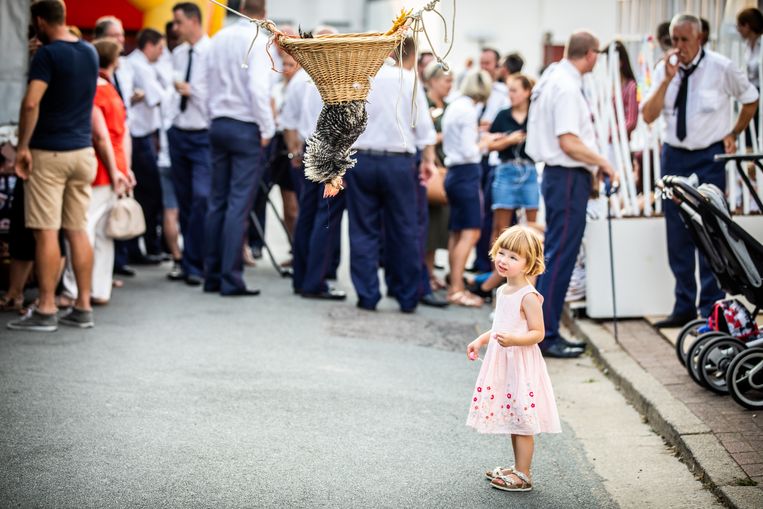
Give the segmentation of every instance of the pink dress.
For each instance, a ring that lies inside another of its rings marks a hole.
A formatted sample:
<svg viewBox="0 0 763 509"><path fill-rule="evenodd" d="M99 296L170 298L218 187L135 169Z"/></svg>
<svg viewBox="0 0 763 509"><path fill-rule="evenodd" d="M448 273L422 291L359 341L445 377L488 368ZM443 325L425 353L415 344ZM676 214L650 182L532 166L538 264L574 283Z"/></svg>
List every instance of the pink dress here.
<svg viewBox="0 0 763 509"><path fill-rule="evenodd" d="M493 336L497 332L524 332L528 330L527 323L521 314L522 299L529 293L540 295L532 285L528 285L511 294L504 294L505 285L497 290L497 303L490 338L471 401L467 424L482 433L533 435L540 433L560 433L561 428L553 391L544 360L538 345L502 347Z"/></svg>

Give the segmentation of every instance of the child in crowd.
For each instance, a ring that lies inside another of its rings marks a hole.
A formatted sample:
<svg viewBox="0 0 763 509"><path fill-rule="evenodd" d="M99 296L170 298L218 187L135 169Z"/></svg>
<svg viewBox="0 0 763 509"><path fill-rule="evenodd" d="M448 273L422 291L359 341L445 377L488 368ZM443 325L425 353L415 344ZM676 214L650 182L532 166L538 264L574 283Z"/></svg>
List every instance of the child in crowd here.
<svg viewBox="0 0 763 509"><path fill-rule="evenodd" d="M522 226L514 226L504 231L493 244L490 254L494 262L496 272L506 279L506 284L497 289L497 301L493 326L467 346L467 355L472 361L478 358L481 347L487 347L470 406L467 424L482 433L510 434L515 461L513 467L499 467L485 473L494 488L506 491L530 491L532 487L530 468L534 449L534 435L542 432L558 434L561 430L553 390L539 346L545 335L542 307L542 297L530 283L529 279L544 272L544 259L542 241L533 229Z"/></svg>

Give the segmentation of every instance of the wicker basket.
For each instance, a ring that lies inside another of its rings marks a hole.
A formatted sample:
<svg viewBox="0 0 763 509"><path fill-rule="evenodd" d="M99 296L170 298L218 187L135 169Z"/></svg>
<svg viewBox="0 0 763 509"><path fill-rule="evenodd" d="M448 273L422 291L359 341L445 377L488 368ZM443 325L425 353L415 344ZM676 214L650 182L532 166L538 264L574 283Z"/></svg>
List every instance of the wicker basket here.
<svg viewBox="0 0 763 509"><path fill-rule="evenodd" d="M326 104L333 104L366 99L370 89L369 77L375 76L387 57L404 36L404 30L400 30L394 34L388 36L381 33L332 34L303 39L284 36L278 37L278 42L285 51L294 57L312 78Z"/></svg>

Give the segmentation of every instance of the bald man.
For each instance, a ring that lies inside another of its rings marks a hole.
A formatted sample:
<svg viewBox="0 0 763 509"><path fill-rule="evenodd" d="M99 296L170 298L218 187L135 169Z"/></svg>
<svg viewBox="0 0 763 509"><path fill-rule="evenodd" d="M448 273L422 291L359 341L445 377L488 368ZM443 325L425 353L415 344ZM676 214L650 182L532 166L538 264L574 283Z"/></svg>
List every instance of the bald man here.
<svg viewBox="0 0 763 509"><path fill-rule="evenodd" d="M541 185L546 211L545 253L547 261L547 271L538 280L537 289L544 297L545 340L540 345L545 356L566 358L577 357L584 351L584 343L576 343L559 336L559 323L567 289L582 240L586 223L586 205L592 189L594 177L610 176L614 181L617 177L609 162L598 152L591 112L583 92L583 75L592 71L597 61L599 40L590 33L582 31L573 34L568 42L563 60L547 69L534 89L528 117L526 152L535 162L545 162Z"/></svg>

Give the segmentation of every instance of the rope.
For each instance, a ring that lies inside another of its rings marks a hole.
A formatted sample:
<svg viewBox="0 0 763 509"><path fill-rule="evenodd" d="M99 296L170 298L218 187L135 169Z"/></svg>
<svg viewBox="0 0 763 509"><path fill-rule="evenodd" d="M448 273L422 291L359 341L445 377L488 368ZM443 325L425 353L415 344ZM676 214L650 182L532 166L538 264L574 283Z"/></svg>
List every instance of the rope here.
<svg viewBox="0 0 763 509"><path fill-rule="evenodd" d="M276 37L285 35L278 30L274 22L268 19L262 20L250 17L216 0L208 0L221 7L237 16L247 20L256 25L257 29L256 33L251 43L241 66L244 69L248 69L248 62L250 55L261 29L264 29L272 34L269 38L269 42L266 46L266 51L271 62L271 70L279 73L283 72L275 69L275 62L270 52L270 49Z"/></svg>
<svg viewBox="0 0 763 509"><path fill-rule="evenodd" d="M438 64L446 73L450 71L450 67L445 60L452 50L454 41L456 9L456 0L453 0L453 8L451 34L450 43L448 40L448 27L447 22L443 15L435 9L436 5L441 0L432 0L415 13L407 17L411 20L411 29L413 34L415 58L418 62L419 50L419 35L423 32L430 47L433 56ZM443 21L445 43L449 44L445 53L441 57L437 52L427 30L426 24L424 23L423 16L424 12L434 12ZM415 128L418 111L418 105L417 101L419 77L418 72L414 72L414 80L411 98L411 128ZM401 85L402 83L402 70L401 72ZM400 45L402 49L403 40Z"/></svg>
<svg viewBox="0 0 763 509"><path fill-rule="evenodd" d="M456 0L453 0L453 10L450 34L450 42L448 35L448 24L446 18L435 8L441 0L431 0L418 11L406 17L406 22L410 20L410 27L413 33L415 53L416 60L418 60L419 52L419 34L423 32L435 60L446 73L450 71L450 67L445 60L451 52L454 44L456 9ZM248 60L261 28L272 34L266 47L266 51L271 61L271 69L276 72L282 72L275 69L275 63L270 52L270 48L276 39L285 35L277 29L274 22L268 19L262 20L250 17L216 0L209 1L242 18L257 26L257 31L247 52L242 68L248 68ZM445 42L448 46L444 54L440 55L435 48L430 37L423 19L424 12L433 12L439 17L443 24ZM419 81L418 72L414 72L414 81L411 99L411 127L415 129L418 112L417 96ZM402 95L402 81L403 76L401 67L400 79L401 83L401 88L396 105L396 117L400 95ZM402 63L402 49L403 39L399 46L399 63ZM398 128L402 136L402 129L400 125L398 115Z"/></svg>

